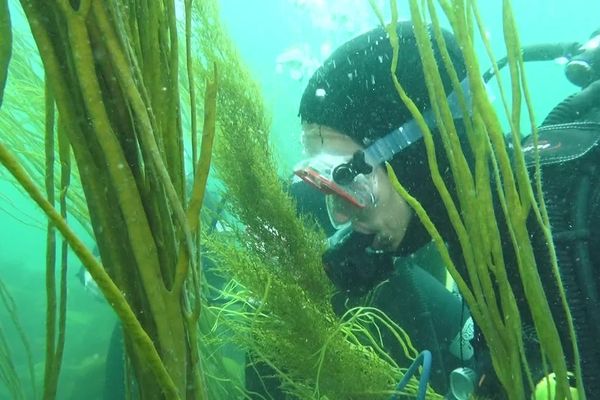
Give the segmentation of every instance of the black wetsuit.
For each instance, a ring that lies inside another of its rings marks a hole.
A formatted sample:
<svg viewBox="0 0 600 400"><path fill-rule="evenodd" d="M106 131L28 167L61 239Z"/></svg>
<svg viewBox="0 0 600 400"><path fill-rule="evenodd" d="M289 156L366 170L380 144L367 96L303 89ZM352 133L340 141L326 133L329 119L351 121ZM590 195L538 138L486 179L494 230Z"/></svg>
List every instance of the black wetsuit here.
<svg viewBox="0 0 600 400"><path fill-rule="evenodd" d="M600 147L600 125L597 111L593 109L586 114L577 113L579 121L553 124L548 124L540 130L540 149L545 202L548 210L562 280L575 325L587 398L592 399L600 398L600 324L597 312L600 282ZM502 237L505 262L522 317L525 345L534 380L539 381L544 375L536 336L518 272L515 255L499 205L496 214ZM547 248L544 237L532 214L528 225L541 279L560 334L569 369L574 371L572 347L570 343L565 315L549 261ZM460 269L462 258L457 238L448 219L446 211L437 193L425 192L428 177L423 177L423 186L416 189L418 199L425 203L427 212L445 239L453 259ZM491 398L503 398L503 391L494 376L483 336L478 334L474 343L478 374L487 376L477 393ZM414 217L409 226L408 233L399 250L400 255L410 254L431 239L418 220ZM523 142L524 149L531 148L532 142L530 137ZM450 179L445 180L452 190ZM416 148L415 159L419 156ZM429 170L426 164L423 169Z"/></svg>
<svg viewBox="0 0 600 400"><path fill-rule="evenodd" d="M545 202L548 211L561 278L575 327L587 399L600 399L600 322L599 307L600 285L600 149L598 144L600 140L600 124L592 121L599 120L594 117L580 122L548 125L540 129L539 144L542 166L543 186ZM567 321L549 259L544 237L533 215L529 215L528 225L539 272L548 301L561 338L569 370L574 372L574 358L568 331ZM539 381L544 375L537 339L516 266L516 262L508 236L504 228L503 237L503 247L507 262L508 275L521 312L525 345L534 380ZM484 384L480 392L487 395L496 395L500 390L493 380ZM480 360L480 373L491 374L491 364ZM485 355L483 339L479 337L475 345L481 354ZM532 139L524 141L524 149L532 149ZM533 158L526 155L529 165L533 166Z"/></svg>

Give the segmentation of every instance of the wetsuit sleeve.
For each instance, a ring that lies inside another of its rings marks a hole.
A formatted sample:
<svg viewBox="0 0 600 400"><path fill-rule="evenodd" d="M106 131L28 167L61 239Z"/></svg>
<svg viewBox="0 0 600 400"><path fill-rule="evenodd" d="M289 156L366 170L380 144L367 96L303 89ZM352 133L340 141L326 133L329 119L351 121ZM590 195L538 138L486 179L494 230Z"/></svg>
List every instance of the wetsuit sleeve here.
<svg viewBox="0 0 600 400"><path fill-rule="evenodd" d="M415 348L419 350L429 349L432 353L432 362L434 366L431 379L433 387L439 392L444 393L448 391L448 378L451 371L457 367L466 366L471 367L473 351L468 341L458 341L458 334L470 319L467 308L460 297L447 290L442 283L420 267L406 263L398 265L395 273L390 279L378 287L374 299L374 306L386 313L390 318L407 332ZM409 363L396 339L390 334L384 332L384 344L394 359L401 365L408 365Z"/></svg>

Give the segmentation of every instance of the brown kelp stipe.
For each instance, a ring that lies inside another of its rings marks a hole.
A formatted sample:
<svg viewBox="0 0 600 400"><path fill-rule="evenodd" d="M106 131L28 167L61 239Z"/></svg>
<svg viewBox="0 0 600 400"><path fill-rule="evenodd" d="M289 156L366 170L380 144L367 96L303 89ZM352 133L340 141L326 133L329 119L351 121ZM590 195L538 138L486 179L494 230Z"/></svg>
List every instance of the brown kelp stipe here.
<svg viewBox="0 0 600 400"><path fill-rule="evenodd" d="M0 150L2 163L48 216L47 292L48 296L45 398L55 398L65 336L66 302L66 250L62 244L60 294L56 294L55 269L56 260L54 230L58 230L80 258L121 320L131 367L137 384L133 386L142 398L207 398L200 367L197 328L201 307L199 255L199 215L209 169L216 110L217 73L201 75L202 86L210 78L204 110L208 116L203 135L201 158L191 160L197 175L190 204L186 199L183 135L179 86L179 36L175 15L175 3L170 1L144 2L131 1L77 2L62 0L54 2L23 0L21 4L31 27L43 64L46 82L46 170L34 169L35 183L22 163L3 144ZM67 199L70 195L71 151L85 197L89 219L103 262L99 263L67 225ZM187 51L192 112L196 113L191 48L188 44ZM2 81L3 85L12 43L2 40ZM43 196L39 188L39 171L44 171L47 195ZM10 20L0 18L2 33L10 29ZM54 165L60 161L60 182L54 180ZM55 189L59 195L60 213L55 207ZM191 22L189 1L186 9ZM192 33L188 27L187 42Z"/></svg>

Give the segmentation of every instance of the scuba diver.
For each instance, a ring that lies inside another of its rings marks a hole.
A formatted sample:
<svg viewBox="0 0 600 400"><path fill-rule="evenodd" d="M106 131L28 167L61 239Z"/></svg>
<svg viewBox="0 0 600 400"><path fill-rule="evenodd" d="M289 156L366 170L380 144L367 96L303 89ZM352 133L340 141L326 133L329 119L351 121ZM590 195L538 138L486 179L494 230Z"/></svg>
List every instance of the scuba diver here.
<svg viewBox="0 0 600 400"><path fill-rule="evenodd" d="M455 264L460 267L461 255L457 237L431 176L424 141L409 112L397 93L390 75L392 49L385 30L378 28L352 39L336 49L310 79L300 101L299 114L302 125L302 141L307 157L295 169L295 174L303 180L292 185L292 193L299 203L300 212L313 213L330 234L328 251L322 256L326 272L343 296L354 298L375 292L379 307L408 332L416 348L430 350L431 385L450 399L464 400L474 394L483 398L502 398L502 389L494 373L485 342L476 325L474 336L472 322L460 296L453 295L431 272L406 262L431 242L431 237L405 201L391 186L382 161L388 161L402 184L422 205L445 241ZM550 60L563 56L569 59L566 69L566 78L583 89L553 109L540 126L538 144L544 179L544 195L553 231L561 277L574 321L587 399L600 398L600 316L596 312L600 305L600 172L598 143L600 139L600 36L597 31L583 47L576 43L537 46L523 49L524 61ZM426 114L430 104L411 22L400 22L397 26L400 59L395 73L400 83L421 112ZM508 273L522 317L525 346L535 382L546 382L535 331L516 268L516 259L502 214L500 209L496 211ZM535 223L529 225L540 276L560 335L570 371L574 370L566 319L546 254L544 236ZM466 70L459 46L450 32L443 32L450 57L460 81L466 77ZM437 152L439 170L450 192L456 192L445 151ZM434 50L447 97L452 93L452 84L435 43ZM522 141L526 162L533 169L533 138L527 137ZM548 387L539 384L532 392L533 399L547 398ZM475 165L467 143L463 147L469 165ZM442 146L440 135L431 126L436 148ZM388 343L388 351L398 360L401 355ZM457 129L461 130L460 115L455 115ZM488 71L483 79L488 80L494 75ZM507 63L504 58L497 63L501 67ZM388 153L382 157L373 156L377 152ZM459 137L466 143L466 134Z"/></svg>

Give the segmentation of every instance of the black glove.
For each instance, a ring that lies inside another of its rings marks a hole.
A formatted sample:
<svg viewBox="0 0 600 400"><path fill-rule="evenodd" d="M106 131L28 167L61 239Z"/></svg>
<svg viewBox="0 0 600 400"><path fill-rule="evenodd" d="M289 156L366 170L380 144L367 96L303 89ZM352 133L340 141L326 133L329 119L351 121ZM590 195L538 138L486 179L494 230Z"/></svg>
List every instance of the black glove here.
<svg viewBox="0 0 600 400"><path fill-rule="evenodd" d="M392 253L370 248L375 235L360 234L349 229L340 231L329 239L329 247L322 257L326 273L336 287L351 296L362 296L391 275L394 268L394 259Z"/></svg>

